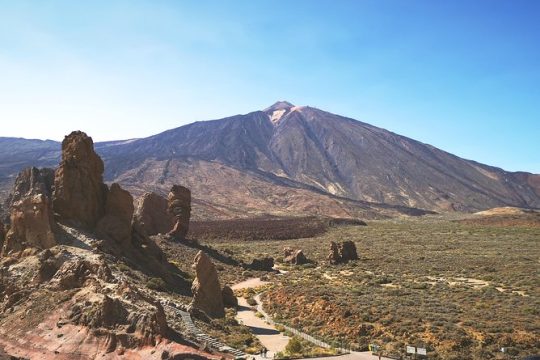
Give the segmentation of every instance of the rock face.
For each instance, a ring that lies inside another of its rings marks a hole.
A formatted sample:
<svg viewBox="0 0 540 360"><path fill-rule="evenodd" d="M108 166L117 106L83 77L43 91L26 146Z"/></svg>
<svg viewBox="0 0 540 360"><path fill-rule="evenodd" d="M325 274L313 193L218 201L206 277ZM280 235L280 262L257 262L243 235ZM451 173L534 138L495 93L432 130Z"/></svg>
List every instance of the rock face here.
<svg viewBox="0 0 540 360"><path fill-rule="evenodd" d="M196 277L192 286L193 297L192 306L193 306L203 311L209 316L215 318L221 318L225 316L222 294L222 290L219 281L217 272L215 267L208 256L204 252L199 251L195 258L194 266L196 271Z"/></svg>
<svg viewBox="0 0 540 360"><path fill-rule="evenodd" d="M103 181L104 164L102 160L94 151L92 138L79 131L74 131L62 141L62 159L60 165L55 172L53 203L54 210L62 220L70 222L88 229L93 229L100 218L104 215L107 192L107 188Z"/></svg>
<svg viewBox="0 0 540 360"><path fill-rule="evenodd" d="M117 183L113 183L108 193L105 208L105 215L98 221L96 229L96 233L101 236L112 239L118 243L123 244L128 244L131 240L132 228L131 224L134 210L133 198L129 192L121 188Z"/></svg>
<svg viewBox="0 0 540 360"><path fill-rule="evenodd" d="M332 264L336 264L343 263L347 262L351 260L357 260L358 257L355 244L351 241L345 241L339 244L332 241L330 245L330 253L328 256L328 261Z"/></svg>
<svg viewBox="0 0 540 360"><path fill-rule="evenodd" d="M10 198L10 219L11 227L5 237L2 249L2 254L6 254L12 251L20 251L27 247L34 247L44 249L49 248L56 245L54 234L55 224L50 199L52 180L52 170L46 169L28 168L20 173L15 182L14 190Z"/></svg>
<svg viewBox="0 0 540 360"><path fill-rule="evenodd" d="M238 300L235 296L233 291L230 286L225 285L222 290L222 294L223 302L225 307L236 308L238 305Z"/></svg>
<svg viewBox="0 0 540 360"><path fill-rule="evenodd" d="M159 234L160 233L165 234L172 230L172 229L175 224L175 218L167 211L168 205L167 199L153 192L148 192L137 199L135 210L135 220L143 227L146 234L150 236Z"/></svg>
<svg viewBox="0 0 540 360"><path fill-rule="evenodd" d="M308 263L308 260L301 249L297 249L295 250L290 248L286 248L285 253L284 262L296 265L300 265Z"/></svg>
<svg viewBox="0 0 540 360"><path fill-rule="evenodd" d="M167 200L168 204L167 211L174 219L174 224L173 228L169 233L174 239L181 240L185 239L188 231L189 223L191 212L191 193L188 188L178 185L174 185L169 192Z"/></svg>

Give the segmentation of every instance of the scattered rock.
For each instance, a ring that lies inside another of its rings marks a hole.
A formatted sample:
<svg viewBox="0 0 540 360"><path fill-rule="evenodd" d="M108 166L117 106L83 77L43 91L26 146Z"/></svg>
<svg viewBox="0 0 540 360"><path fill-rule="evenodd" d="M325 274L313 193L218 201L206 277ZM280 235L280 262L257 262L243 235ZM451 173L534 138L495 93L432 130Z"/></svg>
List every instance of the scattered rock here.
<svg viewBox="0 0 540 360"><path fill-rule="evenodd" d="M131 241L132 228L131 224L134 210L133 199L131 195L128 191L122 189L117 183L113 183L108 193L105 208L105 215L101 218L97 224L96 229L97 234L113 240L120 244L129 244Z"/></svg>
<svg viewBox="0 0 540 360"><path fill-rule="evenodd" d="M178 185L174 185L171 189L168 195L168 204L167 211L174 219L174 225L172 230L168 234L176 240L184 240L188 232L191 209L191 191L185 187Z"/></svg>
<svg viewBox="0 0 540 360"><path fill-rule="evenodd" d="M308 260L301 249L294 250L290 249L286 249L285 254L285 256L283 260L285 263L288 263L296 265L300 265L305 264L309 262Z"/></svg>
<svg viewBox="0 0 540 360"><path fill-rule="evenodd" d="M330 245L330 253L328 256L328 261L332 264L336 264L343 263L347 262L351 260L357 260L358 257L355 244L351 241L345 241L339 244L332 241Z"/></svg>
<svg viewBox="0 0 540 360"><path fill-rule="evenodd" d="M59 215L61 220L92 230L105 212L105 206L107 195L107 187L103 182L104 165L102 160L94 151L92 138L80 131L74 131L62 141L62 159L60 165L55 172L53 203L54 212Z"/></svg>
<svg viewBox="0 0 540 360"><path fill-rule="evenodd" d="M267 271L273 271L274 263L274 259L271 257L263 257L265 258L257 259L253 259L251 264L249 266L252 270Z"/></svg>
<svg viewBox="0 0 540 360"><path fill-rule="evenodd" d="M225 285L222 290L222 294L223 302L225 307L236 308L238 305L238 300L234 294L233 290L229 286Z"/></svg>
<svg viewBox="0 0 540 360"><path fill-rule="evenodd" d="M195 258L194 267L196 271L196 277L192 286L193 297L192 306L193 306L203 311L209 316L213 318L221 318L225 316L222 292L215 266L207 255L203 252L199 251Z"/></svg>
<svg viewBox="0 0 540 360"><path fill-rule="evenodd" d="M172 229L175 224L175 218L167 211L168 205L167 199L153 192L149 192L138 198L136 202L134 219L144 228L145 233L150 236L160 234L158 233L165 234L172 230Z"/></svg>

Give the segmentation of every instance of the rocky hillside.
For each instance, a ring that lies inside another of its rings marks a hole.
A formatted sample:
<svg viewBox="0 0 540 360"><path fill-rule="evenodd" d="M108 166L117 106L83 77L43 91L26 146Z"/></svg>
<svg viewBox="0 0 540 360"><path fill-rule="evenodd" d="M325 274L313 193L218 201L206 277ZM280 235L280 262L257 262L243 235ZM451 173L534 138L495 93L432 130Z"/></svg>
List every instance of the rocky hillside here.
<svg viewBox="0 0 540 360"><path fill-rule="evenodd" d="M186 184L193 192L195 217L232 217L266 214L323 214L337 216L394 216L411 210L394 206L442 211L475 211L499 206L540 207L540 176L523 172L515 173L463 159L428 145L361 122L310 107L296 106L286 102L279 102L264 110L212 121L197 122L142 139L97 144L96 148L107 165L106 180L119 182L136 194L151 190L163 193L174 183ZM16 169L32 159L46 162L55 156L54 143L30 141L28 150L15 158L9 157L13 141L19 149L24 149L23 140L0 139L2 167L0 173L6 183Z"/></svg>
<svg viewBox="0 0 540 360"><path fill-rule="evenodd" d="M221 299L222 290L214 264L204 252L200 251L195 259L196 274L194 279L180 268L190 268L191 263L174 265L147 232L144 214L160 209L144 209L153 203L140 203L135 209L132 195L115 183L109 186L103 182L104 163L94 150L92 139L82 132L73 132L62 142L62 160L56 169L27 168L19 174L9 197L9 225L0 224L0 355L7 353L14 359L114 359L124 355L126 359L211 359L234 358L230 353L222 353L216 346L203 348L187 329L186 323L178 314L180 308L185 314L194 313L210 324L208 316L222 318L225 314L223 301L215 305L215 298ZM170 242L169 247L188 246L184 238L189 222L189 190L178 186L173 188L167 202L170 220L166 229L170 234L157 237L162 242Z"/></svg>

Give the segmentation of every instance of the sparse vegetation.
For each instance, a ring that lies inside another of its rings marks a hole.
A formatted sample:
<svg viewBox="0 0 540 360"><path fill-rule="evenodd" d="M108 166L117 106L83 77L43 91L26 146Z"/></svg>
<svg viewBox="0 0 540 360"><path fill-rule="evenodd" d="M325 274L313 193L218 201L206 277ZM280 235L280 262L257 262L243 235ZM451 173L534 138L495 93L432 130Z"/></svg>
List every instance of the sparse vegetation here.
<svg viewBox="0 0 540 360"><path fill-rule="evenodd" d="M297 240L251 242L211 242L216 249L228 249L239 256L251 256L264 250L264 255L277 257L282 254L284 246L301 247L309 258L314 260L316 267L288 267L289 272L263 296L265 310L277 320L303 330L331 343L342 340L344 345L359 350L366 350L369 343L376 341L383 345L385 352L403 355L406 344L425 345L428 349L430 358L450 358L456 354L467 353L474 359L494 358L502 347L511 347L518 357L529 353L539 346L540 323L535 315L540 307L539 270L537 260L540 256L540 229L536 227L497 227L458 223L435 217L417 219L373 221L366 227L347 227L335 228L316 238ZM325 264L330 240L354 240L360 257L358 261L336 266ZM291 354L280 354L287 358Z"/></svg>

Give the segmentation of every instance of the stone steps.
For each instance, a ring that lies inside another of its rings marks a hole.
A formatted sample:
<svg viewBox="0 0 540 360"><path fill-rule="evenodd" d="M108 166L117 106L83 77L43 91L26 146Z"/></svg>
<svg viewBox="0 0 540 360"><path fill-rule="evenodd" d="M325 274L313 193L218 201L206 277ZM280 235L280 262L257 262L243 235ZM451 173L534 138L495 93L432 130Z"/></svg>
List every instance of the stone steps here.
<svg viewBox="0 0 540 360"><path fill-rule="evenodd" d="M243 358L247 357L247 354L240 350L231 347L222 343L218 340L204 333L194 324L190 314L186 311L180 309L181 307L170 301L168 301L162 304L165 307L173 311L176 317L180 317L187 331L195 335L195 338L202 343L205 343L212 348L219 351L223 352L227 352L233 355L237 358Z"/></svg>

